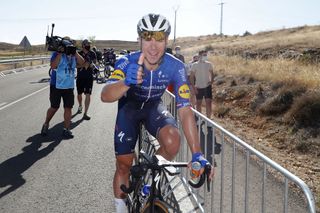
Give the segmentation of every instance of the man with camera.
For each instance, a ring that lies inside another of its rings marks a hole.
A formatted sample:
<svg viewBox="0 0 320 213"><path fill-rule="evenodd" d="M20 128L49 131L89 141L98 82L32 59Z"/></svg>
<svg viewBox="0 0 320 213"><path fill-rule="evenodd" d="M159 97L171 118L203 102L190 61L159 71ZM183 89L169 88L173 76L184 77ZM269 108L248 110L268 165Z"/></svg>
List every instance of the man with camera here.
<svg viewBox="0 0 320 213"><path fill-rule="evenodd" d="M85 120L89 120L91 119L87 114L90 103L91 96L93 84L93 73L95 64L97 61L97 57L95 52L90 49L91 47L91 43L86 39L82 41L82 49L79 53L84 59L85 60L85 64L83 67L79 68L78 67L78 71L76 83L78 96L77 97L79 105L78 112L78 113L82 113L82 94L84 93L85 96L84 107L85 105L83 119Z"/></svg>
<svg viewBox="0 0 320 213"><path fill-rule="evenodd" d="M73 94L75 77L76 66L83 66L85 62L81 55L76 51L76 48L70 39L66 37L61 40L54 40L50 42L48 50L54 51L51 56L50 65L53 71L51 76L50 83L50 102L51 106L47 111L46 118L41 130L41 135L46 136L48 133L49 123L52 118L60 107L61 98L63 99L64 109L64 128L62 133L63 137L68 139L74 137L70 130L71 116L72 112L71 110L74 104L74 92Z"/></svg>

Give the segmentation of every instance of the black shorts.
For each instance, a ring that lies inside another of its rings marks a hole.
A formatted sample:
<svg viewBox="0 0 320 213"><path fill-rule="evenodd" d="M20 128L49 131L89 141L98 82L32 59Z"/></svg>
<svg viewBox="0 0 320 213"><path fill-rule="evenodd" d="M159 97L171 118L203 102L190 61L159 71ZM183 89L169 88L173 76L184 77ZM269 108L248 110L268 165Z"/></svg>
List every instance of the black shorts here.
<svg viewBox="0 0 320 213"><path fill-rule="evenodd" d="M59 108L61 100L61 97L63 100L64 108L72 108L74 104L74 96L73 89L57 89L54 85L50 85L50 99L51 107L54 108Z"/></svg>
<svg viewBox="0 0 320 213"><path fill-rule="evenodd" d="M86 94L91 94L92 92L93 82L93 78L92 74L83 74L80 72L87 72L84 70L82 71L80 71L77 77L76 84L78 96L79 95L83 93Z"/></svg>
<svg viewBox="0 0 320 213"><path fill-rule="evenodd" d="M212 99L212 87L210 84L208 87L204 88L197 88L198 93L196 95L196 99L198 100L202 100L204 96L205 99Z"/></svg>
<svg viewBox="0 0 320 213"><path fill-rule="evenodd" d="M145 104L141 109L142 104L128 102L119 108L116 121L116 125L114 135L114 142L115 154L118 155L133 153L135 149L135 147L139 133L139 123L143 122L148 132L156 138L160 129L167 125L171 125L177 128L177 124L175 119L169 112L165 106L164 106L160 100L156 102L150 103Z"/></svg>

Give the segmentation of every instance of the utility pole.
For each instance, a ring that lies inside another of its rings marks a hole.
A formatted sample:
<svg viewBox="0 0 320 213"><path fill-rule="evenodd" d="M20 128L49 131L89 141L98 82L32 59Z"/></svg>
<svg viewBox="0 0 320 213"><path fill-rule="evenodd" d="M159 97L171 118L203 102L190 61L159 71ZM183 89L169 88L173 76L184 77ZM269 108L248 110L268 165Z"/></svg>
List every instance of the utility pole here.
<svg viewBox="0 0 320 213"><path fill-rule="evenodd" d="M175 13L174 24L174 39L173 44L175 44L176 38L176 21L177 11L179 8L179 6L177 6L173 8Z"/></svg>
<svg viewBox="0 0 320 213"><path fill-rule="evenodd" d="M220 24L220 36L224 35L222 33L223 18L223 5L226 3L222 2L219 4L221 8L220 7L221 11Z"/></svg>

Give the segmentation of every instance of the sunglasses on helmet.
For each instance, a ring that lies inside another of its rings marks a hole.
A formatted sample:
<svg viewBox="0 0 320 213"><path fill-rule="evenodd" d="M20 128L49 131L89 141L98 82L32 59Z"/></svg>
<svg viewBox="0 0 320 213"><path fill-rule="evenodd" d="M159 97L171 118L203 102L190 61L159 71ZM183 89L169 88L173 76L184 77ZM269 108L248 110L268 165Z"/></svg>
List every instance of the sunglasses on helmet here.
<svg viewBox="0 0 320 213"><path fill-rule="evenodd" d="M151 41L152 37L153 38L157 41L164 41L166 38L166 33L161 31L145 31L140 34L141 38L147 41Z"/></svg>

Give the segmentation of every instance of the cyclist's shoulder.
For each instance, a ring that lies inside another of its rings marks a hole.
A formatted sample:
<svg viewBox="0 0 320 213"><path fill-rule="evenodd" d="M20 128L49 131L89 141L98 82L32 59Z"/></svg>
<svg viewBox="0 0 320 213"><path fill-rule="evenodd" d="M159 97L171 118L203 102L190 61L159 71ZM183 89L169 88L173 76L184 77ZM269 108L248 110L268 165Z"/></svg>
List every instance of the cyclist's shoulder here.
<svg viewBox="0 0 320 213"><path fill-rule="evenodd" d="M116 65L125 64L123 63L127 64L133 62L137 62L139 58L140 54L140 52L136 52L132 53L129 54L125 55L124 55L117 60Z"/></svg>
<svg viewBox="0 0 320 213"><path fill-rule="evenodd" d="M163 63L167 65L180 67L184 67L184 63L171 54L167 53L164 54Z"/></svg>

